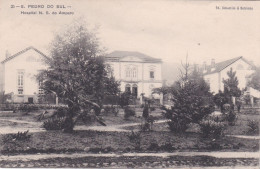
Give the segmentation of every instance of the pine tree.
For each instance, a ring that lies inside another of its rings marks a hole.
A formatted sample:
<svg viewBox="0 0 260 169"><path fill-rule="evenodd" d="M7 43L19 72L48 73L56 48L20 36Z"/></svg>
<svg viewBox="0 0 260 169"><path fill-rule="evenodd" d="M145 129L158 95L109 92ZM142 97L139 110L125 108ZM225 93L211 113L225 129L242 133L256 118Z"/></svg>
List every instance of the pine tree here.
<svg viewBox="0 0 260 169"><path fill-rule="evenodd" d="M228 78L227 80L223 79L224 87L224 91L225 95L229 96L230 98L233 97L239 97L241 95L241 91L238 87L239 82L236 76L236 72L232 70L232 68L229 69L231 70L227 72Z"/></svg>
<svg viewBox="0 0 260 169"><path fill-rule="evenodd" d="M174 105L171 110L166 110L167 112L166 117L171 120L168 124L171 130L177 132L185 132L185 131L190 123L199 123L206 115L210 114L213 110L212 93L210 93L208 84L204 80L201 74L195 70L190 74L188 71L187 63L184 70L188 72L184 72L182 78L173 85L170 91L173 97L172 101Z"/></svg>

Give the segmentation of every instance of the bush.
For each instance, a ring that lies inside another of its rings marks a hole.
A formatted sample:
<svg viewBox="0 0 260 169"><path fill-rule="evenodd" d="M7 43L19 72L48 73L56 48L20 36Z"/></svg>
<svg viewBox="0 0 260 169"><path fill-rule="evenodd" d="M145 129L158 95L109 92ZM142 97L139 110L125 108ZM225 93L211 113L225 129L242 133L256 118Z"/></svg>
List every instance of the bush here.
<svg viewBox="0 0 260 169"><path fill-rule="evenodd" d="M173 147L174 146L170 143L166 143L163 145L161 145L160 149L164 151L172 151L176 149L177 148Z"/></svg>
<svg viewBox="0 0 260 169"><path fill-rule="evenodd" d="M131 131L131 133L132 134L128 135L129 140L135 144L135 148L138 150L140 150L141 146L141 134L142 133L138 132Z"/></svg>
<svg viewBox="0 0 260 169"><path fill-rule="evenodd" d="M259 134L259 122L256 120L248 120L247 126L249 127L248 132L250 134Z"/></svg>
<svg viewBox="0 0 260 169"><path fill-rule="evenodd" d="M222 122L216 122L212 120L202 120L200 123L200 129L203 135L203 137L207 137L218 138L223 135L224 125L224 123Z"/></svg>
<svg viewBox="0 0 260 169"><path fill-rule="evenodd" d="M66 117L54 117L50 118L45 121L44 120L43 127L47 130L61 130L65 128L66 124Z"/></svg>
<svg viewBox="0 0 260 169"><path fill-rule="evenodd" d="M178 120L176 119L168 122L169 128L172 132L180 133L184 133L188 128L189 124L189 122L185 122L185 119L180 119Z"/></svg>
<svg viewBox="0 0 260 169"><path fill-rule="evenodd" d="M154 107L150 107L150 111L155 111L156 108Z"/></svg>
<svg viewBox="0 0 260 169"><path fill-rule="evenodd" d="M3 140L4 143L6 143L14 141L22 141L30 139L31 135L27 134L29 133L29 130L23 132L19 132L16 134L10 134L4 135Z"/></svg>
<svg viewBox="0 0 260 169"><path fill-rule="evenodd" d="M117 116L119 111L117 107L116 109L116 107L112 105L113 106L108 106L104 107L105 116L106 115L111 114L115 114L113 115Z"/></svg>
<svg viewBox="0 0 260 169"><path fill-rule="evenodd" d="M150 116L147 117L144 125L141 125L141 130L144 131L152 131L152 127L155 120L155 117L154 117L150 115Z"/></svg>
<svg viewBox="0 0 260 169"><path fill-rule="evenodd" d="M124 117L126 119L127 119L132 116L135 116L136 112L135 114L135 111L128 106L126 106L124 110L124 114L125 112Z"/></svg>
<svg viewBox="0 0 260 169"><path fill-rule="evenodd" d="M229 125L234 126L237 118L236 112L235 114L234 110L231 110L226 116L226 120L227 120Z"/></svg>
<svg viewBox="0 0 260 169"><path fill-rule="evenodd" d="M159 145L156 143L151 143L151 144L147 149L150 151L159 151L160 149Z"/></svg>

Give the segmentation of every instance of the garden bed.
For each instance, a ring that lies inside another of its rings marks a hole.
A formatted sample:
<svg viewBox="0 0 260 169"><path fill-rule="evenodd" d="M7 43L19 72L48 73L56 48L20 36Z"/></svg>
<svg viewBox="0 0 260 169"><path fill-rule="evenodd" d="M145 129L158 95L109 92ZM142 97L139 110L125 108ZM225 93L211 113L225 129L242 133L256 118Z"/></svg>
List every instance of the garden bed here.
<svg viewBox="0 0 260 169"><path fill-rule="evenodd" d="M86 131L76 131L70 134L59 131L47 131L49 132L33 133L28 133L32 136L27 140L2 142L5 135L0 136L1 143L0 152L3 154L19 154L23 153L27 154L42 153L55 153L78 152L86 152L97 153L101 152L105 153L116 152L163 152L186 151L241 151L239 152L247 151L251 152L259 150L259 140L254 140L229 137L224 137L218 140L215 140L203 138L198 134L194 133L187 133L179 135L167 131L153 132L140 132L140 139L131 140L130 137L138 133L118 132L108 132Z"/></svg>

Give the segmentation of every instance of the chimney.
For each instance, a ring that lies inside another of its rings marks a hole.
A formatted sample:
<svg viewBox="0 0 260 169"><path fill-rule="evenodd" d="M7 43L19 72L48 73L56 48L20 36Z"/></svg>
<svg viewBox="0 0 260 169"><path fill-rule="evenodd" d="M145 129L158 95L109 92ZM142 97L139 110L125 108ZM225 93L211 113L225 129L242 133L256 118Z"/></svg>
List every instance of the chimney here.
<svg viewBox="0 0 260 169"><path fill-rule="evenodd" d="M7 49L6 52L6 59L10 57L11 55Z"/></svg>
<svg viewBox="0 0 260 169"><path fill-rule="evenodd" d="M195 64L194 62L194 71L199 71L199 69L198 64Z"/></svg>
<svg viewBox="0 0 260 169"><path fill-rule="evenodd" d="M207 70L207 66L205 60L203 63L203 70Z"/></svg>
<svg viewBox="0 0 260 169"><path fill-rule="evenodd" d="M215 59L212 59L211 62L211 68L214 68L215 66Z"/></svg>

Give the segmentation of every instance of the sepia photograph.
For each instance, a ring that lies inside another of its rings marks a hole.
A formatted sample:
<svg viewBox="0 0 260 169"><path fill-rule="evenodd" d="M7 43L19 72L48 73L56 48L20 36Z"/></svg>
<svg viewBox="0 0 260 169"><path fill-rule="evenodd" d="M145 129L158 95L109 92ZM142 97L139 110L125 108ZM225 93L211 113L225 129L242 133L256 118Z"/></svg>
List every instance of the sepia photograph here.
<svg viewBox="0 0 260 169"><path fill-rule="evenodd" d="M0 168L141 168L220 169L260 169L260 155L259 146L260 142L259 128L260 122L260 1L158 0L0 0Z"/></svg>

